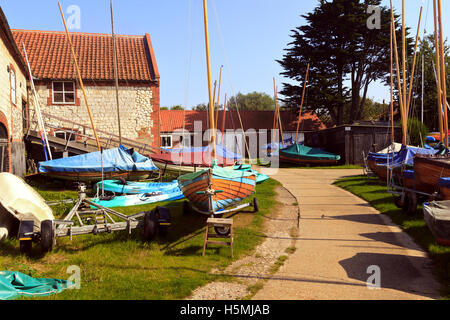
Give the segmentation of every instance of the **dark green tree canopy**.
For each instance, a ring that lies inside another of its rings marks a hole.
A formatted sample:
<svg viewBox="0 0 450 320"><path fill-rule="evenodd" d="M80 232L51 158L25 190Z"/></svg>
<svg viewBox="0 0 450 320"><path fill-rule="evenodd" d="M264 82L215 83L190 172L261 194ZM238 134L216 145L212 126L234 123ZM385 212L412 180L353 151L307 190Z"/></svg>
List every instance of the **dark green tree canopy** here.
<svg viewBox="0 0 450 320"><path fill-rule="evenodd" d="M227 105L228 110L236 110L236 104L240 110L260 110L258 111L265 110L274 110L274 102L273 98L269 95L265 93L255 92L250 93L246 94L239 93L235 96L233 96L228 100Z"/></svg>
<svg viewBox="0 0 450 320"><path fill-rule="evenodd" d="M369 85L377 80L385 80L390 68L390 8L381 6L381 0L336 0L330 1L320 0L318 5L313 12L301 16L306 20L306 24L293 30L291 36L293 40L289 44L283 59L278 61L285 71L280 74L294 81L294 84L284 83L281 93L284 97L282 101L291 108L299 108L303 87L303 83L308 63L310 67L307 102L304 106L304 110L312 110L319 114L328 116L333 124L340 125L347 121L351 122L361 119L364 113ZM368 12L369 5L380 9L380 29L369 29L367 22L373 13ZM397 40L401 44L401 31L397 22ZM412 49L412 39L408 38L408 54ZM347 103L351 103L350 114L346 115L346 107Z"/></svg>

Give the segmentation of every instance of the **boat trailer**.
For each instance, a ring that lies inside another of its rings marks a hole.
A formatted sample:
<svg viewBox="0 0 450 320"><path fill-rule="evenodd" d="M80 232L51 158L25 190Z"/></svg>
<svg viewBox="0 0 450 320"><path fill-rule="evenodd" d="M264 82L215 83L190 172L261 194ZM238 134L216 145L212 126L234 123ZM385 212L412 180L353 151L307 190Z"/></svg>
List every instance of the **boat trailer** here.
<svg viewBox="0 0 450 320"><path fill-rule="evenodd" d="M164 235L167 233L167 229L171 222L171 218L169 209L164 207L157 207L152 211L141 212L129 216L108 208L104 207L89 200L86 195L86 185L79 185L78 200L69 200L58 202L61 203L76 202L73 207L63 220L50 220L42 221L38 232L34 231L34 220L21 220L19 230L20 251L23 253L31 253L32 242L40 242L42 253L50 252L56 244L56 238L69 237L71 241L74 236L89 234L111 233L117 231L122 231L127 230L130 235L133 229L143 229L143 237L144 241L149 242L153 240L158 233Z"/></svg>

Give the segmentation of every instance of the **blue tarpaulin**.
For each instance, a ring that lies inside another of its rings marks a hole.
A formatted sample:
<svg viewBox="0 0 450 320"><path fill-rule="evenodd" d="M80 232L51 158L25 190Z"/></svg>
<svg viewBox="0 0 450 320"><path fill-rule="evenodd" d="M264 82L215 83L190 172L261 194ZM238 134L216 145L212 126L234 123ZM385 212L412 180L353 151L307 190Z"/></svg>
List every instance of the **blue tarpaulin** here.
<svg viewBox="0 0 450 320"><path fill-rule="evenodd" d="M103 162L103 172L128 171L153 171L158 169L149 158L142 155L134 151L134 152L122 146L119 148L104 150L102 156L100 151L76 156L48 161L39 163L39 173L58 172L100 172L102 169L102 160Z"/></svg>
<svg viewBox="0 0 450 320"><path fill-rule="evenodd" d="M230 159L238 160L243 159L241 155L228 150L222 145L217 144L219 145L216 145L216 155L223 158ZM163 150L168 151L174 153L187 153L208 152L211 147L207 146L203 147L182 148L172 149L165 149Z"/></svg>
<svg viewBox="0 0 450 320"><path fill-rule="evenodd" d="M422 148L408 146L404 146L393 158L388 157L384 160L379 159L379 161L377 161L378 165L389 165L390 167L394 167L404 165L412 166L414 163L414 156L417 154L434 155L439 151L435 150Z"/></svg>
<svg viewBox="0 0 450 320"><path fill-rule="evenodd" d="M39 279L33 278L25 274L19 272L5 271L0 271L0 300L10 300L22 297L40 297L58 293L73 286L73 282L56 279Z"/></svg>

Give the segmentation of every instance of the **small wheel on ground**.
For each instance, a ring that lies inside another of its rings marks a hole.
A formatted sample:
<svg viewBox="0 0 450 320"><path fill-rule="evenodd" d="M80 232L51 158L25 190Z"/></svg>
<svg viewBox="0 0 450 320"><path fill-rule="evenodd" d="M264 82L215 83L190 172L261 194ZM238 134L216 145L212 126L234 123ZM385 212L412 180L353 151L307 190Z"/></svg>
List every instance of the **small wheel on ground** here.
<svg viewBox="0 0 450 320"><path fill-rule="evenodd" d="M260 212L259 211L259 206L257 198L256 197L253 199L253 203L254 213Z"/></svg>
<svg viewBox="0 0 450 320"><path fill-rule="evenodd" d="M146 212L144 218L144 225L143 232L144 240L147 242L153 241L158 231L158 222L155 216L154 212Z"/></svg>
<svg viewBox="0 0 450 320"><path fill-rule="evenodd" d="M32 240L20 240L19 245L21 254L22 253L27 255L31 253L32 247Z"/></svg>
<svg viewBox="0 0 450 320"><path fill-rule="evenodd" d="M187 215L191 213L192 211L192 209L188 201L184 201L183 203L182 210L183 214Z"/></svg>
<svg viewBox="0 0 450 320"><path fill-rule="evenodd" d="M226 237L230 235L231 228L229 227L216 227L215 225L214 229L215 231L218 235Z"/></svg>
<svg viewBox="0 0 450 320"><path fill-rule="evenodd" d="M41 223L41 251L42 253L46 253L51 252L53 248L54 238L54 233L53 222L50 220L46 220Z"/></svg>
<svg viewBox="0 0 450 320"><path fill-rule="evenodd" d="M414 215L417 211L417 205L418 203L417 194L416 194L412 192L407 192L405 196L405 204L403 208L404 213L408 214L409 215Z"/></svg>

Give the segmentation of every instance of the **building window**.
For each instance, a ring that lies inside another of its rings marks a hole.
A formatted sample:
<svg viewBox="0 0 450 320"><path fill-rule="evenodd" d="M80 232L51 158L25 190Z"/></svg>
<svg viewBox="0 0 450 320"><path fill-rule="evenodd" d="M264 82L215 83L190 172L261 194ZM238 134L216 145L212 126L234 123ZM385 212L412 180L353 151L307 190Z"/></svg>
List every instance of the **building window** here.
<svg viewBox="0 0 450 320"><path fill-rule="evenodd" d="M52 85L52 95L53 103L58 104L75 104L75 83L73 82L53 82Z"/></svg>
<svg viewBox="0 0 450 320"><path fill-rule="evenodd" d="M164 148L172 148L172 136L164 135L162 135L161 138L161 147Z"/></svg>
<svg viewBox="0 0 450 320"><path fill-rule="evenodd" d="M13 68L11 68L10 71L10 77L11 95L11 100L12 104L16 105L17 104L16 97L16 77L15 72Z"/></svg>

